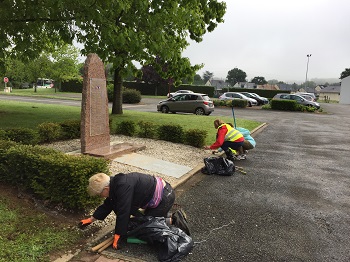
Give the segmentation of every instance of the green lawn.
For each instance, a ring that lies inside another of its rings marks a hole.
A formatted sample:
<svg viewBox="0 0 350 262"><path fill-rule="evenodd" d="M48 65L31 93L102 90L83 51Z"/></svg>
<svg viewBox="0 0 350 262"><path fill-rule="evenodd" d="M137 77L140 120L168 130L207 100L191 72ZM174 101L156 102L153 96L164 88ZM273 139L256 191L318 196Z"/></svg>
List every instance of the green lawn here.
<svg viewBox="0 0 350 262"><path fill-rule="evenodd" d="M62 122L66 120L75 120L80 119L81 110L79 107L56 105L44 104L28 102L21 102L0 100L0 113L1 121L0 128L15 128L22 127L36 129L39 124L45 122ZM216 131L212 122L218 117L212 116L199 116L191 114L163 114L159 112L140 112L127 110L123 110L123 115L110 115L113 125L121 121L129 120L134 122L145 121L152 122L157 125L168 124L174 124L181 125L185 130L192 129L199 129L206 130L208 134L206 142L208 144L214 142ZM237 118L236 121L237 126L246 128L252 130L262 123L259 122L241 119ZM220 117L224 121L233 123L233 117Z"/></svg>

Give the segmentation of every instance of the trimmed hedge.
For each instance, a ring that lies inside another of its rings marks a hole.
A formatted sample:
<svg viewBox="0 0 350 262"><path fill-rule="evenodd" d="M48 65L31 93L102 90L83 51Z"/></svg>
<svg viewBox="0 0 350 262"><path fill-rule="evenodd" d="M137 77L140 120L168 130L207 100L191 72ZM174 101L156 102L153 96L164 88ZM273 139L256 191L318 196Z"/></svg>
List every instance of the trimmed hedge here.
<svg viewBox="0 0 350 262"><path fill-rule="evenodd" d="M87 196L86 188L88 184L88 180L93 174L101 172L108 173L108 163L105 159L92 157L83 155L78 156L68 155L47 147L17 144L10 141L0 141L0 181L23 187L29 190L41 199L50 201L50 203L62 205L64 208L73 209L85 209L89 207L95 206L100 203L100 199Z"/></svg>

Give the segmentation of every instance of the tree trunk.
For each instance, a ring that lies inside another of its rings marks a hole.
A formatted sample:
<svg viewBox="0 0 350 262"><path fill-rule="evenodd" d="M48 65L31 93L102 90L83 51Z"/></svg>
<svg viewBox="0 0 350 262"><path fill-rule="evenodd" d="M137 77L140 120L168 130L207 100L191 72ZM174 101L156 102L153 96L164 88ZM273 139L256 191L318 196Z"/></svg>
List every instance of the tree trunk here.
<svg viewBox="0 0 350 262"><path fill-rule="evenodd" d="M123 114L122 105L122 78L120 74L120 70L119 69L115 69L114 74L114 82L113 97L112 110L112 114Z"/></svg>

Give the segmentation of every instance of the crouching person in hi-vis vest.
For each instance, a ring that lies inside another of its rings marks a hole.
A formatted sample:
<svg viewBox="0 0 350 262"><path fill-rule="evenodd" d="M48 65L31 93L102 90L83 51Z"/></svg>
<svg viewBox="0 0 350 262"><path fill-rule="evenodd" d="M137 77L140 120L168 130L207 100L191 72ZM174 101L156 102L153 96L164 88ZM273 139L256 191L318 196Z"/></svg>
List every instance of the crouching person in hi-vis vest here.
<svg viewBox="0 0 350 262"><path fill-rule="evenodd" d="M234 159L234 155L231 149L236 150L240 150L244 142L244 137L239 131L234 128L229 124L224 123L222 120L218 119L217 118L214 122L214 126L217 130L216 140L212 145L203 147L206 149L215 150L221 147L222 149L225 153L228 159L233 161Z"/></svg>

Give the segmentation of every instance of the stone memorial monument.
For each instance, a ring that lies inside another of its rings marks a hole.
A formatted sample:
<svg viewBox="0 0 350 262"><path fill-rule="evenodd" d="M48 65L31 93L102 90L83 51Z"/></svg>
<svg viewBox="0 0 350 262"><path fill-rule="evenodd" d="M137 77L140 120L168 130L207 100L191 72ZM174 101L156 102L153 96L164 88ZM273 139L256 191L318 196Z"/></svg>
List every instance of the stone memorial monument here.
<svg viewBox="0 0 350 262"><path fill-rule="evenodd" d="M104 64L97 54L89 54L85 62L84 69L84 73L82 97L81 118L81 153L99 157L103 157L108 159L112 159L118 156L129 152L133 152L144 148L143 146L137 146L126 143L121 143L110 146L109 113L107 91Z"/></svg>

